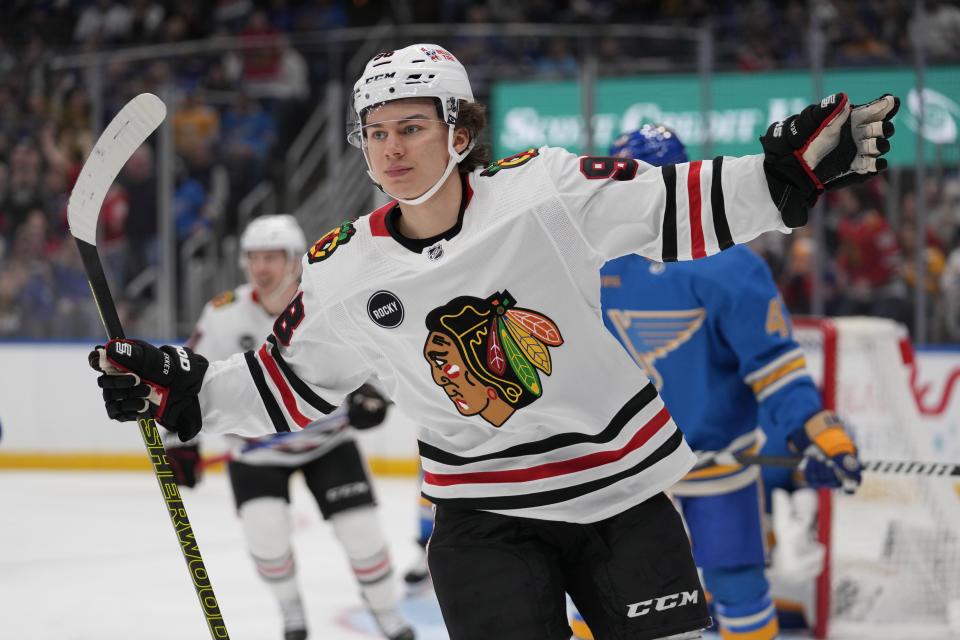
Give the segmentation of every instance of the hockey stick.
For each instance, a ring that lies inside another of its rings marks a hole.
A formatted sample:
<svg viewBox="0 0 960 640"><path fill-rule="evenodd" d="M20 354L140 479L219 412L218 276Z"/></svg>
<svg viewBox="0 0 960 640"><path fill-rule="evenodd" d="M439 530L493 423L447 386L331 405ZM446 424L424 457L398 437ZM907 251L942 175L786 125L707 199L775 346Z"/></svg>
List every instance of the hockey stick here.
<svg viewBox="0 0 960 640"><path fill-rule="evenodd" d="M163 121L167 110L164 104L155 94L143 93L130 100L106 127L83 166L68 200L68 223L77 245L103 325L109 339L123 338L124 334L96 247L96 231L99 214L106 193L123 166L136 150ZM212 637L216 639L229 639L228 634L189 520L153 418L145 417L138 420L139 429L159 485Z"/></svg>
<svg viewBox="0 0 960 640"><path fill-rule="evenodd" d="M248 452L263 449L277 448L286 440L292 437L298 436L308 429L322 429L329 432L331 436L336 434L349 425L346 415L337 414L320 419L310 424L302 431L283 432L258 440L251 441L242 447L239 451L222 454L201 459L196 466L199 471L217 464L231 461Z"/></svg>
<svg viewBox="0 0 960 640"><path fill-rule="evenodd" d="M943 476L960 476L960 464L947 463L887 460L870 460L861 462L864 471L876 473L907 475ZM718 453L713 459L720 464L752 464L771 467L797 468L804 458L799 456L753 455L748 454Z"/></svg>

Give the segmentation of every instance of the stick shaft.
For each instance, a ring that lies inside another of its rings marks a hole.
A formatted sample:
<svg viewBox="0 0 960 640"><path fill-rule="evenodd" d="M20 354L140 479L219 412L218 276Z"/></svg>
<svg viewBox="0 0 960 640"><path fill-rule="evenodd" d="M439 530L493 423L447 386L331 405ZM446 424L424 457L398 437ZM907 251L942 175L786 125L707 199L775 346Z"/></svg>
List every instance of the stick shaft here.
<svg viewBox="0 0 960 640"><path fill-rule="evenodd" d="M224 622L185 508L154 419L148 417L138 420L138 426L163 498L211 635L214 640L230 639ZM75 237L94 298L109 339L124 338L123 329L95 246Z"/></svg>
<svg viewBox="0 0 960 640"><path fill-rule="evenodd" d="M862 462L864 471L888 474L937 476L960 476L960 465L951 463L887 460L870 460ZM760 466L794 468L798 466L803 458L798 456L785 456L732 454L736 461L745 464L755 464Z"/></svg>

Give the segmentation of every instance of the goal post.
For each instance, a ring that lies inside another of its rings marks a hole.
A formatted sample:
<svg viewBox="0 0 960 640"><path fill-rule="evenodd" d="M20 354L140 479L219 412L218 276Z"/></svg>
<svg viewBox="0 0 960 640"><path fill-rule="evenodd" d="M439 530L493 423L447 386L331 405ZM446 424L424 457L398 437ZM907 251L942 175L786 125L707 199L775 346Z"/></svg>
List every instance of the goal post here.
<svg viewBox="0 0 960 640"><path fill-rule="evenodd" d="M960 638L960 503L954 479L938 477L866 474L859 490L852 497L837 491L820 490L818 536L827 549L825 564L816 586L817 611L813 634L819 638ZM793 320L794 337L804 350L808 368L821 390L824 406L837 412L854 439L862 459L937 461L932 433L917 408L910 381L915 363L906 328L891 320L869 317L816 318L796 316Z"/></svg>

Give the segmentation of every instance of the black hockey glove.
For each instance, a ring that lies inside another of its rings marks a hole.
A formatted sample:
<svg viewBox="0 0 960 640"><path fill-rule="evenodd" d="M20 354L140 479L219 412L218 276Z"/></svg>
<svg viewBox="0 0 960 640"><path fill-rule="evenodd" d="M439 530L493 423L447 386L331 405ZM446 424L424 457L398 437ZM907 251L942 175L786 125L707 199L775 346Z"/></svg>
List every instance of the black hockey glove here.
<svg viewBox="0 0 960 640"><path fill-rule="evenodd" d="M180 446L166 446L166 457L173 471L176 484L181 486L194 487L201 478L201 470L199 466L200 457L199 444Z"/></svg>
<svg viewBox="0 0 960 640"><path fill-rule="evenodd" d="M888 93L865 105L851 106L845 93L837 93L823 99L820 103L808 106L801 113L772 124L760 139L765 155L764 166L770 193L787 227L798 227L806 224L809 211L824 190L831 190L868 180L887 167L886 160L878 157L890 150L888 139L895 131L890 121L899 109L899 99Z"/></svg>
<svg viewBox="0 0 960 640"><path fill-rule="evenodd" d="M831 488L842 487L846 493L854 493L862 480L862 465L857 455L856 447L836 414L830 411L822 411L809 418L804 425L787 436L788 448L805 456L799 468L803 473L807 484L813 488Z"/></svg>
<svg viewBox="0 0 960 640"><path fill-rule="evenodd" d="M388 401L369 384L365 384L349 395L347 400L348 406L348 422L357 429L367 429L377 426L383 422L387 413Z"/></svg>
<svg viewBox="0 0 960 640"><path fill-rule="evenodd" d="M88 355L88 361L93 368L104 373L98 379L109 418L120 421L135 421L147 414L153 416L164 427L177 433L180 440L186 442L199 432L202 424L198 395L208 363L205 358L184 347L166 346L159 348L139 340L110 340L106 346L98 346Z"/></svg>

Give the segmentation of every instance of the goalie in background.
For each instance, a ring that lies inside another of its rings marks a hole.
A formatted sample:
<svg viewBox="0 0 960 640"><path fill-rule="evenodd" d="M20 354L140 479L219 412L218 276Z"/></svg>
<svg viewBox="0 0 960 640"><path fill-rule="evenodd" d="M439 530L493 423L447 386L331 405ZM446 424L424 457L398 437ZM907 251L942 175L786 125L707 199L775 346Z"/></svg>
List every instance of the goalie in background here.
<svg viewBox="0 0 960 640"><path fill-rule="evenodd" d="M379 425L386 416L387 402L373 387L365 384L351 395L339 410L344 420L325 418L299 431L254 439L229 436L237 444L227 465L236 506L249 551L261 578L277 599L283 618L284 640L307 639L306 616L298 584L288 508L290 477L300 470L325 520L330 524L354 572L362 595L384 636L393 640L412 640L416 636L397 610L398 596L385 536L379 521L371 483L354 438L346 422L359 429ZM300 284L301 256L307 251L304 233L291 215L263 215L250 222L240 239L241 260L248 282L215 297L205 307L186 346L213 360L254 348L271 332L276 316L285 308ZM172 432L164 441L178 484L194 486L198 478L199 451L196 439L183 445Z"/></svg>
<svg viewBox="0 0 960 640"><path fill-rule="evenodd" d="M659 263L634 254L608 262L601 271L601 299L605 324L656 384L670 412L701 460L671 491L689 529L694 557L712 600L715 621L724 640L768 640L778 636L779 624L765 571L766 557L763 517L764 499L760 467L716 464L708 452L757 453L767 438L803 455L804 484L811 487L841 487L852 492L862 479L855 446L833 413L824 411L819 393L807 371L803 352L793 338L788 314L766 264L746 246L734 246L716 255L691 262ZM810 503L800 494L796 503L787 494L777 495L776 527L788 538L778 552L784 565L799 566L798 550L804 555L807 578L820 572L823 550L810 542L805 528L812 525L813 512L799 507ZM664 126L646 125L615 140L609 155L633 158L657 166L688 162L685 147L673 132ZM571 625L579 638L593 638L577 613Z"/></svg>

